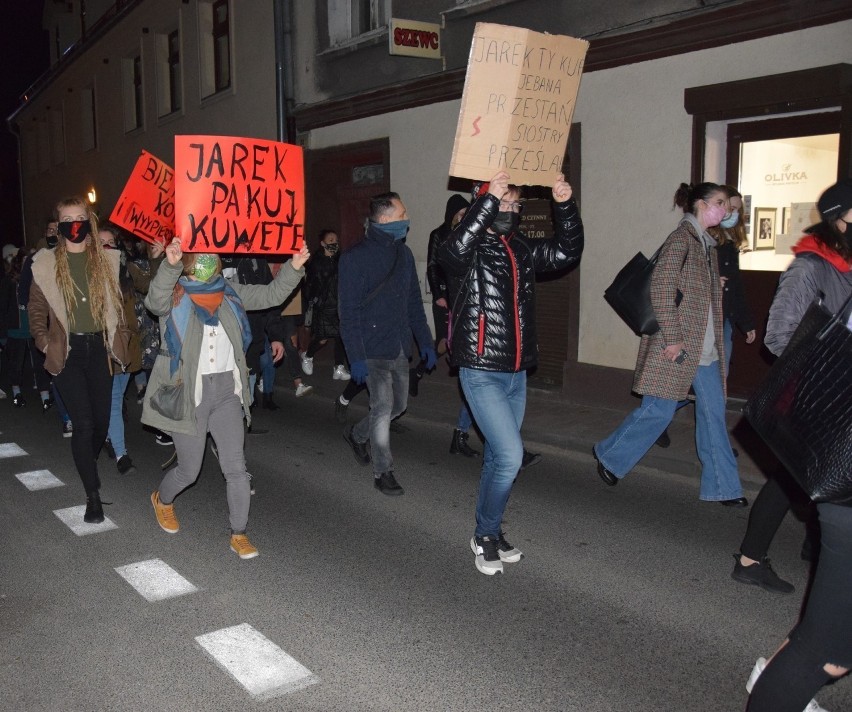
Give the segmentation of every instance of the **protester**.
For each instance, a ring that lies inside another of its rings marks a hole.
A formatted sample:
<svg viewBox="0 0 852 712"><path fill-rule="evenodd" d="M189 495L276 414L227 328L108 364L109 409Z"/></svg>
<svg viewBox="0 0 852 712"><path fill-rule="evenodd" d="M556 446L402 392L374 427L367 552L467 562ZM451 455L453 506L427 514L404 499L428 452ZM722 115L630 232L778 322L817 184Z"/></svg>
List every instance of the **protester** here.
<svg viewBox="0 0 852 712"><path fill-rule="evenodd" d="M629 473L668 426L680 401L685 400L691 385L696 395L696 444L702 467L699 499L736 507L747 507L726 427L722 289L719 274L716 241L706 230L719 224L725 215L727 196L721 187L711 182L691 186L680 184L673 202L684 211L684 217L675 231L668 236L660 252L651 283L651 301L660 328L655 334L642 337L632 389L643 397L641 405L629 415L615 431L592 448L599 476L608 486L614 486Z"/></svg>
<svg viewBox="0 0 852 712"><path fill-rule="evenodd" d="M302 369L306 375L313 375L313 357L330 339L334 340L334 359L333 380L348 381L351 377L346 365L346 352L339 334L338 299L338 273L339 251L338 236L334 231L325 229L320 232L320 252L314 255L307 269L306 287L307 301L312 313L310 328L312 338L307 351L300 354Z"/></svg>
<svg viewBox="0 0 852 712"><path fill-rule="evenodd" d="M128 333L126 369L113 372L111 407L107 441L105 445L116 464L119 474L125 475L135 472L135 467L128 453L125 440L124 399L131 374L140 370L142 362L139 332L135 309L136 296L132 281L124 263L126 256L118 240L120 232L116 227L108 224L99 228L98 237L103 248L109 250L118 250L122 259L122 263L119 274L119 284L123 300L124 320Z"/></svg>
<svg viewBox="0 0 852 712"><path fill-rule="evenodd" d="M817 204L822 221L806 230L804 235L793 248L795 258L781 277L770 309L764 342L769 351L778 357L782 354L810 304L817 299L822 299L826 307L836 313L852 292L852 242L844 218L852 206L852 181L846 180L833 185L822 194ZM802 492L788 472L780 467L767 479L754 501L745 535L731 576L737 581L758 586L773 593L791 593L795 587L775 574L766 555L773 539L791 505L790 492Z"/></svg>
<svg viewBox="0 0 852 712"><path fill-rule="evenodd" d="M814 578L801 619L769 661L759 658L746 685L751 694L748 706L749 712L818 712L822 709L813 697L825 684L846 675L852 666L852 572L852 501L843 504L824 502L817 504L821 534L821 548ZM776 354L782 353L812 300L821 295L827 308L837 313L852 291L852 180L846 179L828 188L816 203L822 222L809 228L794 249L796 257L781 279L770 313L765 344ZM768 480L757 499L762 498L773 480ZM754 510L748 526L756 516ZM766 523L774 524L767 515Z"/></svg>
<svg viewBox="0 0 852 712"><path fill-rule="evenodd" d="M123 370L129 360L124 340L122 298L119 286L120 257L117 251L103 250L98 239L96 218L87 203L77 196L60 201L55 209L60 236L55 250L43 249L34 258L32 268L33 281L29 302L30 328L37 348L45 354L45 367L52 376L74 423L71 442L74 461L87 495L84 522L101 523L104 517L100 494L101 483L98 475L97 456L106 438L109 424L113 369Z"/></svg>
<svg viewBox="0 0 852 712"><path fill-rule="evenodd" d="M352 379L357 383L366 383L370 394L370 413L355 425L344 430L344 436L360 465L373 464L374 486L385 495L402 495L404 491L395 478L389 436L391 420L406 410L408 393L408 360L413 333L428 369L434 367L437 359L425 315L413 255L404 243L409 227L407 211L398 193L389 192L371 198L369 223L364 240L342 253L339 271L339 300L340 330L350 362Z"/></svg>
<svg viewBox="0 0 852 712"><path fill-rule="evenodd" d="M477 199L438 251L438 259L450 280L451 362L460 369L460 379L466 400L485 441L474 535L470 542L477 569L488 576L503 572L503 562L519 562L523 554L506 540L502 527L503 514L514 482L521 467L524 449L520 433L526 402L526 371L536 365L538 351L534 307L535 273L565 269L580 261L584 240L583 226L569 185L560 173L553 185L555 236L549 239L529 240L520 231L521 191L509 183L509 174L500 171L489 184L488 191Z"/></svg>
<svg viewBox="0 0 852 712"><path fill-rule="evenodd" d="M306 246L285 265L271 283L263 285L230 284L221 276L221 262L216 254L183 254L179 239L175 238L166 248L166 259L151 284L145 303L149 310L159 317L165 348L158 355L145 396L142 422L169 433L174 440L178 465L166 474L151 499L159 526L169 534L180 530L173 506L174 499L198 478L209 432L217 447L217 455L226 483L231 532L230 547L242 559L254 558L259 552L246 535L251 493L250 482L245 463L243 417L251 424L250 404L252 400L246 354L252 340L246 311L270 309L283 303L301 280L309 253Z"/></svg>

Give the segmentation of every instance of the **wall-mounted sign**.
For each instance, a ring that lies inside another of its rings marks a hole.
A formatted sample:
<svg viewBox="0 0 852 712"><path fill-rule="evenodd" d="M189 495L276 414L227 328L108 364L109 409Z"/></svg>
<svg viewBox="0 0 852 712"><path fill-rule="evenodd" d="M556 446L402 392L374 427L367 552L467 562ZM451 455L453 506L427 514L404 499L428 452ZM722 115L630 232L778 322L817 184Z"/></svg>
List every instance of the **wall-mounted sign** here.
<svg viewBox="0 0 852 712"><path fill-rule="evenodd" d="M440 25L436 24L392 18L390 22L389 35L389 53L393 55L410 56L424 58L441 59Z"/></svg>

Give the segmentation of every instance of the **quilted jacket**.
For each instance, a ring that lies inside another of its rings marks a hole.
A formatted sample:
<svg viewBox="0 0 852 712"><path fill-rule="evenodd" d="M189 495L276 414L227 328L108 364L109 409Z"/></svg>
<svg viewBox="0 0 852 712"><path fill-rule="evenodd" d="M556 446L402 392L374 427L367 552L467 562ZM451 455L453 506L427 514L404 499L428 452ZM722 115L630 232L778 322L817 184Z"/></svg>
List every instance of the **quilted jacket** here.
<svg viewBox="0 0 852 712"><path fill-rule="evenodd" d="M535 321L535 273L561 270L576 264L581 256L584 243L583 225L574 199L553 205L555 236L549 239L530 239L522 234L498 235L487 231L499 211L499 199L487 193L475 202L449 237L438 249L438 259L448 278L450 314L450 339L452 363L456 366L489 371L516 372L534 367L537 363L538 351Z"/></svg>

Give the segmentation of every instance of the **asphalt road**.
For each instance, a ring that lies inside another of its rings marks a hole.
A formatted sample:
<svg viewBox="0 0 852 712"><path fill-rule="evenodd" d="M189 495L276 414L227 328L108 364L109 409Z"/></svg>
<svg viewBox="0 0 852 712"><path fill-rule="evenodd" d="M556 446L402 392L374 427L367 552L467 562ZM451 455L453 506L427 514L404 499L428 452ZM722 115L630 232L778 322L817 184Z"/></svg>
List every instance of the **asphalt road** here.
<svg viewBox="0 0 852 712"><path fill-rule="evenodd" d="M85 501L55 414L0 401L0 443L17 443L27 454L0 459L0 525L4 533L0 568L0 710L317 710L487 710L588 712L745 709L744 683L757 657L771 653L795 621L809 573L799 554L804 528L789 516L771 551L776 569L798 587L792 596L776 596L733 582L729 576L748 513L698 501L696 483L675 475L642 468L614 489L600 483L588 454L554 451L520 475L504 522L508 539L527 554L501 577L478 574L469 549L479 463L447 454L451 428L431 421L424 398L412 402L403 433L391 435L397 475L407 494L389 499L373 489L369 468L357 466L326 397L294 398L289 392L277 395L283 410L258 412L254 427L270 431L247 437L247 460L257 482L248 531L261 556L244 562L230 552L224 482L210 454L197 483L175 500L182 531L170 536L157 527L148 497L159 481L159 464L168 452L138 427L138 405L129 404L128 442L137 473L121 477L102 453L102 497L115 529L77 537L53 512ZM243 624L251 627L315 675L314 684L266 699L253 696L202 649L196 637ZM163 561L198 589L180 597L148 602L115 569L154 558ZM852 709L852 680L844 680L817 697L830 712ZM47 469L65 485L30 492L14 475ZM353 404L350 420L365 409Z"/></svg>

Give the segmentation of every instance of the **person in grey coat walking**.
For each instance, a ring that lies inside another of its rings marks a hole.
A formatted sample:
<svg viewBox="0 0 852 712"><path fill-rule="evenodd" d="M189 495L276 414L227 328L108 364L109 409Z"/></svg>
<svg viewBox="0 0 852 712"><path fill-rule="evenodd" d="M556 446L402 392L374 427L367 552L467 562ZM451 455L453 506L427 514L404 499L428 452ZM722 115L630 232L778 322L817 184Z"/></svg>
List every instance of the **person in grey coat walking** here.
<svg viewBox="0 0 852 712"><path fill-rule="evenodd" d="M303 265L310 256L306 246L285 265L268 285L228 284L221 274L221 260L214 254L182 254L179 238L175 238L166 249L166 259L151 283L145 302L146 307L159 318L163 344L152 371L143 406L142 422L171 434L178 457L178 466L167 473L151 499L159 525L167 533L178 533L179 527L173 504L174 499L198 478L209 431L217 446L220 464L226 480L231 532L230 548L243 559L253 558L259 553L246 536L250 499L250 482L245 463L243 417L250 423L251 396L245 352L251 342L251 332L245 310L266 309L282 304L304 276Z"/></svg>

